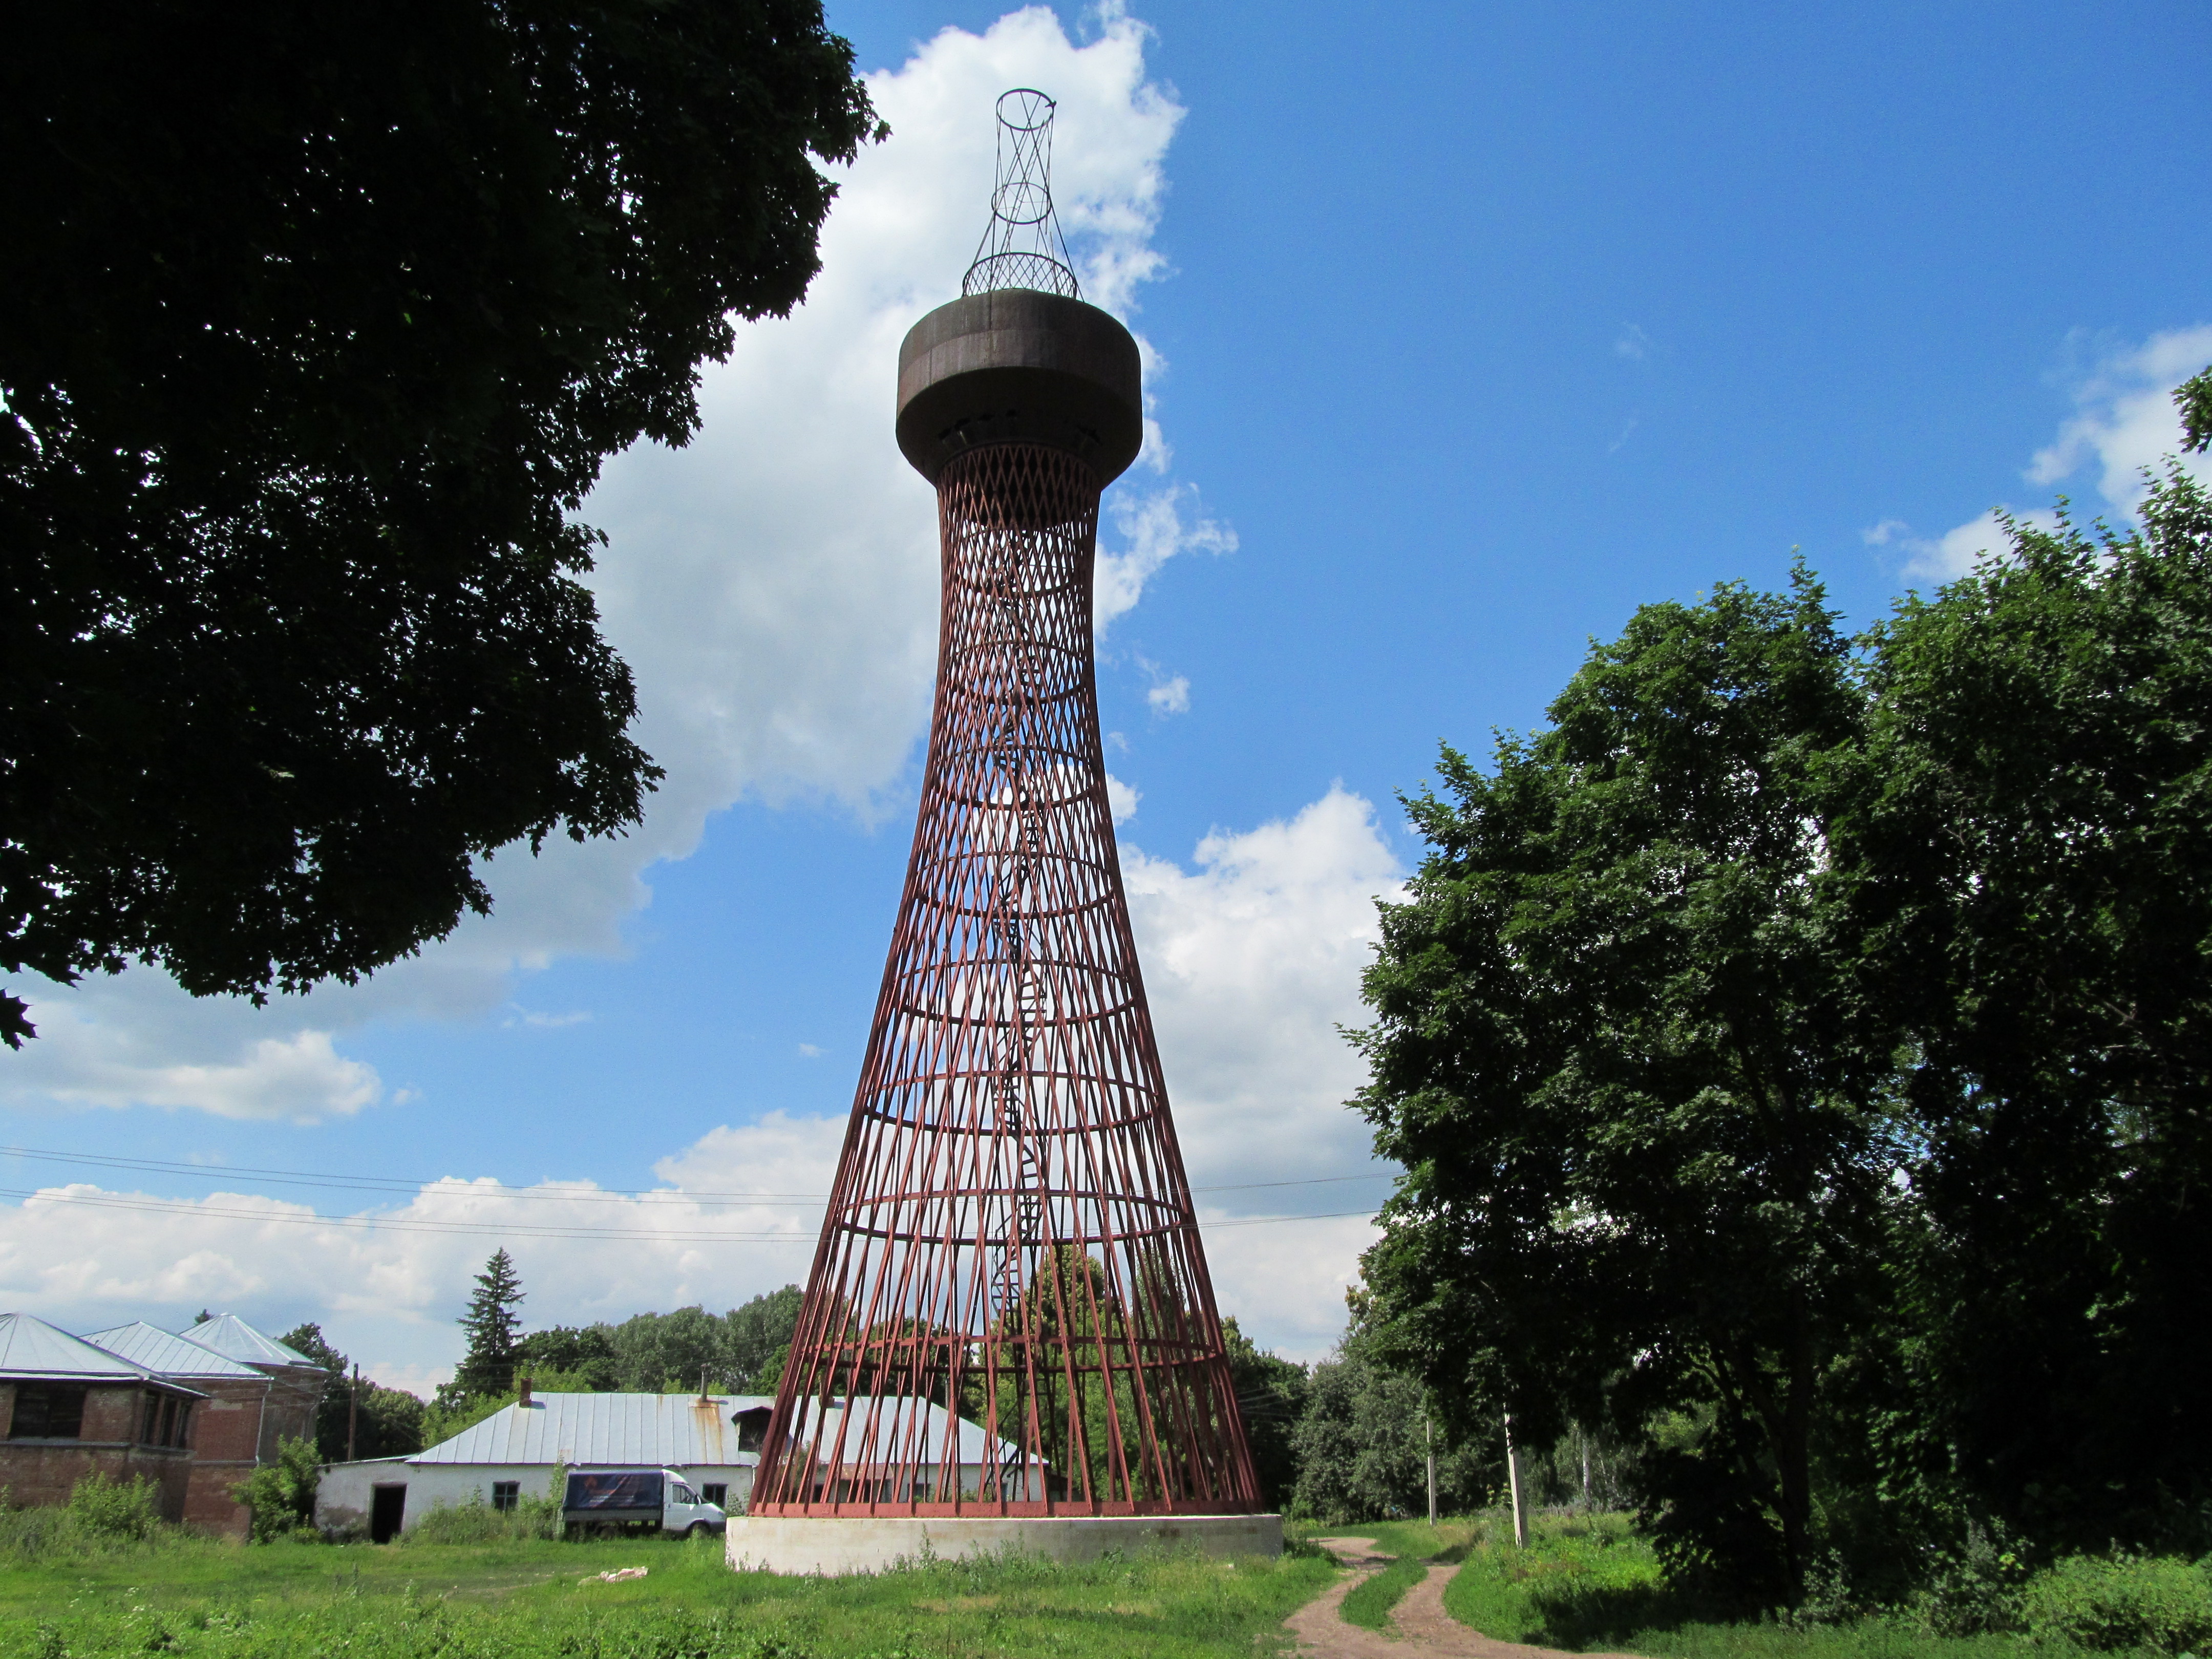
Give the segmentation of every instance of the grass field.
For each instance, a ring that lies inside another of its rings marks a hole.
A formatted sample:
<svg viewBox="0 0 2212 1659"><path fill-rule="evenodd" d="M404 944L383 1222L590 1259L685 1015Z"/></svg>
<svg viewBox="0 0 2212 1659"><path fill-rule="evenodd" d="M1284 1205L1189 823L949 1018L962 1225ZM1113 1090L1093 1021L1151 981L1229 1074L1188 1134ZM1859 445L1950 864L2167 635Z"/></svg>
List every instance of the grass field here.
<svg viewBox="0 0 2212 1659"><path fill-rule="evenodd" d="M923 1565L874 1577L835 1580L729 1572L716 1543L654 1540L337 1546L296 1541L247 1548L163 1533L149 1544L77 1544L0 1556L0 1659L981 1659L983 1655L1080 1659L1249 1659L1284 1650L1283 1619L1327 1588L1336 1569L1301 1540L1318 1530L1368 1537L1401 1561L1346 1597L1346 1619L1379 1630L1425 1563L1445 1564L1447 1609L1486 1635L1575 1650L1625 1652L1668 1659L2043 1659L2081 1652L2060 1633L1943 1639L1901 1616L1823 1626L1711 1620L1661 1585L1649 1547L1618 1517L1546 1518L1528 1550L1516 1549L1503 1522L1489 1518L1291 1530L1293 1549L1280 1560L1214 1561L1192 1555L1152 1555L1072 1567L1021 1559ZM2162 1577L2120 1563L2087 1568L2181 1601L2163 1642L2100 1641L2106 1652L2212 1654L2196 1635L2212 1627L2185 1598L2205 1595L2203 1570L2181 1563ZM637 1565L645 1577L609 1584L597 1575Z"/></svg>
<svg viewBox="0 0 2212 1659"><path fill-rule="evenodd" d="M248 1549L190 1540L0 1569L0 1654L33 1659L91 1659L163 1653L217 1659L948 1659L985 1655L1245 1659L1280 1647L1280 1622L1329 1583L1334 1567L1310 1556L1224 1563L1188 1556L1153 1556L1070 1567L1021 1560L932 1564L872 1578L829 1580L729 1572L716 1542L654 1541L382 1547L282 1543ZM606 1584L598 1572L644 1565L646 1578Z"/></svg>
<svg viewBox="0 0 2212 1659"><path fill-rule="evenodd" d="M1514 1547L1508 1522L1477 1522L1464 1563L1444 1589L1444 1606L1454 1617L1493 1638L1582 1651L1620 1651L1665 1659L1990 1659L2083 1654L2063 1637L2045 1633L2034 1641L2012 1634L1948 1638L1933 1635L1909 1617L1872 1617L1830 1625L1718 1620L1662 1585L1650 1547L1631 1532L1625 1516L1544 1517L1525 1550ZM2171 1649L2121 1649L2126 1652L2171 1652Z"/></svg>

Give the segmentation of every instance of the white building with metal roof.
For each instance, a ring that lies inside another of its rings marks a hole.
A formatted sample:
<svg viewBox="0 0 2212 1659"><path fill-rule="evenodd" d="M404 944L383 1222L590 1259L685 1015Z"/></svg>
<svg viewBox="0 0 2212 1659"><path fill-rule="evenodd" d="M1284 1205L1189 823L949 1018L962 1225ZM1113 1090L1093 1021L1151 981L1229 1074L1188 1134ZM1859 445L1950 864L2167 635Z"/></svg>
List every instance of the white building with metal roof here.
<svg viewBox="0 0 2212 1659"><path fill-rule="evenodd" d="M745 1508L774 1402L772 1396L591 1393L534 1393L525 1382L520 1401L416 1455L326 1465L318 1492L316 1523L329 1531L366 1531L375 1542L416 1526L435 1508L481 1503L507 1509L522 1497L550 1497L556 1472L563 1468L662 1468L681 1473L702 1498L737 1515ZM951 1431L964 1490L977 1492L993 1441L981 1428L925 1401L888 1400L865 1403L905 1415L917 1413L926 1463L937 1461ZM842 1441L842 1401L824 1413L821 1446L832 1455ZM867 1472L840 1467L826 1479L863 1480Z"/></svg>
<svg viewBox="0 0 2212 1659"><path fill-rule="evenodd" d="M410 1456L326 1465L318 1494L316 1522L326 1530L366 1530L376 1542L415 1526L434 1508L481 1503L511 1508L519 1497L546 1498L557 1468L615 1467L668 1468L684 1474L702 1497L735 1512L744 1506L773 1400L769 1396L533 1392L525 1384L521 1399L442 1443Z"/></svg>

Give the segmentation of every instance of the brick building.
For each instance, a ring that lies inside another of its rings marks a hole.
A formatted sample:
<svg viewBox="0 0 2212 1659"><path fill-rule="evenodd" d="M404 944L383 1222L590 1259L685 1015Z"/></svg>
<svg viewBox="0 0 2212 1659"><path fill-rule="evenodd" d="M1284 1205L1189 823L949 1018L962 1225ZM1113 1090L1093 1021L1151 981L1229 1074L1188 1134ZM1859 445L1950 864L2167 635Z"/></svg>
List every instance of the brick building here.
<svg viewBox="0 0 2212 1659"><path fill-rule="evenodd" d="M12 1504L27 1506L64 1503L78 1480L97 1470L119 1480L150 1478L165 1519L184 1519L191 1464L190 1441L204 1395L187 1385L146 1369L27 1314L0 1315L0 1482Z"/></svg>
<svg viewBox="0 0 2212 1659"><path fill-rule="evenodd" d="M261 1446L266 1443L273 1457L276 1438L303 1432L292 1420L297 1412L278 1413L284 1420L272 1425L269 1414L273 1379L269 1372L228 1357L180 1336L140 1322L88 1335L87 1340L135 1364L189 1386L207 1397L196 1409L191 1439L191 1463L182 1520L217 1534L244 1537L249 1527L248 1511L230 1497L230 1487L248 1476L261 1459Z"/></svg>
<svg viewBox="0 0 2212 1659"><path fill-rule="evenodd" d="M282 1439L313 1437L315 1414L330 1376L309 1359L228 1314L173 1334L141 1322L76 1338L28 1315L0 1315L0 1482L13 1503L27 1505L64 1503L76 1480L96 1466L123 1480L146 1474L156 1480L164 1516L221 1535L244 1537L250 1518L229 1492L258 1465L274 1462ZM124 1439L125 1394L135 1389L140 1395L178 1401L176 1407L140 1404L143 1423Z"/></svg>

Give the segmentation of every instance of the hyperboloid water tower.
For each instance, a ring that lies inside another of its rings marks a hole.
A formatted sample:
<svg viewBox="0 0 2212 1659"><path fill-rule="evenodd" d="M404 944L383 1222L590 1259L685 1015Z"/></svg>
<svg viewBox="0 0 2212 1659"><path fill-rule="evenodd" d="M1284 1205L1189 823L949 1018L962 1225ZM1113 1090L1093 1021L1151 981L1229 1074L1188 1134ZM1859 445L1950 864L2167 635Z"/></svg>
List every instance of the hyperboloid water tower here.
<svg viewBox="0 0 2212 1659"><path fill-rule="evenodd" d="M791 1571L854 1571L929 1550L944 1557L1006 1546L1071 1558L1167 1539L1227 1553L1279 1550L1280 1520L1261 1508L1158 1060L1119 869L1096 705L1091 582L1101 492L1136 458L1142 441L1139 350L1119 321L1081 300L1049 197L1052 100L1021 88L1000 99L998 172L989 226L957 299L922 318L900 349L896 432L902 451L937 489L943 563L940 653L929 749L910 862L843 1151L746 1516L731 1522L730 1559Z"/></svg>

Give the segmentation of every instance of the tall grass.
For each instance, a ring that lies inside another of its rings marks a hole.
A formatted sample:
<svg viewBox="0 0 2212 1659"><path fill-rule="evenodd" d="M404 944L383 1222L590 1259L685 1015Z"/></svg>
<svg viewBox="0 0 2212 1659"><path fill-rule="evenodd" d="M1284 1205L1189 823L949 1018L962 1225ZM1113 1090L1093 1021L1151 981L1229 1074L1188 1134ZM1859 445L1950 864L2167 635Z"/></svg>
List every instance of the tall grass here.
<svg viewBox="0 0 2212 1659"><path fill-rule="evenodd" d="M487 1504L479 1493L465 1504L435 1506L398 1539L409 1547L454 1545L478 1545L557 1539L562 1535L562 1510L558 1502L544 1498L520 1498L514 1508L503 1510Z"/></svg>
<svg viewBox="0 0 2212 1659"><path fill-rule="evenodd" d="M2019 1656L2025 1642L2046 1653L2112 1653L2162 1656L2207 1651L2212 1642L2212 1563L2143 1557L2069 1558L2029 1577L2017 1590L1962 1619L1933 1590L1893 1607L1855 1606L1844 1595L1794 1616L1742 1618L1668 1587L1648 1543L1631 1532L1624 1516L1541 1521L1528 1548L1516 1548L1503 1524L1490 1525L1445 1590L1444 1607L1454 1617L1493 1638L1583 1650L1602 1647L1674 1659L1863 1659L1881 1656Z"/></svg>
<svg viewBox="0 0 2212 1659"><path fill-rule="evenodd" d="M100 1560L195 1546L199 1540L160 1518L156 1487L143 1477L120 1482L97 1470L77 1481L66 1504L18 1507L10 1503L5 1489L0 1489L0 1565Z"/></svg>

